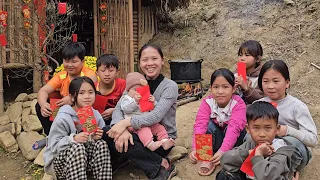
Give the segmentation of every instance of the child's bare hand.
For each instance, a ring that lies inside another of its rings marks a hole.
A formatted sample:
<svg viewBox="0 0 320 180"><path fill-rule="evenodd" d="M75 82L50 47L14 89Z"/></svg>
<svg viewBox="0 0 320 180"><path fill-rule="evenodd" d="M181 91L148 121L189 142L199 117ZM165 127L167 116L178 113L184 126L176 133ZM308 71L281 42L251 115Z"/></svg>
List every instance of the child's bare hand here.
<svg viewBox="0 0 320 180"><path fill-rule="evenodd" d="M196 152L194 149L192 152L191 151L189 155L190 161L190 162L194 164L197 163L198 160L196 156Z"/></svg>
<svg viewBox="0 0 320 180"><path fill-rule="evenodd" d="M136 93L134 96L135 101L138 102L139 102L142 97L141 96L139 93Z"/></svg>
<svg viewBox="0 0 320 180"><path fill-rule="evenodd" d="M245 82L243 78L241 78L243 77L238 75L235 81L235 84L236 86L240 86L242 90L247 91L249 87L247 83L248 82Z"/></svg>
<svg viewBox="0 0 320 180"><path fill-rule="evenodd" d="M259 145L256 150L255 152L255 156L260 155L266 157L270 156L274 151L274 150L273 146L269 143L264 143L260 145Z"/></svg>
<svg viewBox="0 0 320 180"><path fill-rule="evenodd" d="M219 151L218 150L210 160L215 166L219 165L220 163L221 158L223 154L223 152Z"/></svg>
<svg viewBox="0 0 320 180"><path fill-rule="evenodd" d="M107 109L101 114L104 120L105 119L110 119L112 116L112 114L114 110L114 108L111 108Z"/></svg>
<svg viewBox="0 0 320 180"><path fill-rule="evenodd" d="M148 99L149 101L153 103L155 100L154 96L152 95L150 95Z"/></svg>
<svg viewBox="0 0 320 180"><path fill-rule="evenodd" d="M94 140L98 140L101 139L103 134L103 130L99 128L98 129L95 133L94 132L92 137Z"/></svg>
<svg viewBox="0 0 320 180"><path fill-rule="evenodd" d="M79 143L84 143L88 141L89 137L89 133L85 132L82 132L74 136L74 141L78 142Z"/></svg>

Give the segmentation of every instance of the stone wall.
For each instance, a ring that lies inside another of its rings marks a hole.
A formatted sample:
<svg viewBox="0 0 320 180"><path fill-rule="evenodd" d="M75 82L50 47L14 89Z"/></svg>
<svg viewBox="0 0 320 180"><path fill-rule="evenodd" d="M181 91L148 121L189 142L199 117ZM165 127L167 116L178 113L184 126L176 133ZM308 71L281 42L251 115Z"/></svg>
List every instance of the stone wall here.
<svg viewBox="0 0 320 180"><path fill-rule="evenodd" d="M25 158L29 160L34 160L37 158L36 164L43 165L43 158L41 154L41 149L37 150L33 150L32 146L35 141L43 139L44 137L42 134L42 126L36 114L35 105L37 102L37 93L30 94L22 93L17 96L14 103L9 106L4 114L0 118L0 146L8 152L17 152L20 150ZM36 157L39 155L40 157Z"/></svg>

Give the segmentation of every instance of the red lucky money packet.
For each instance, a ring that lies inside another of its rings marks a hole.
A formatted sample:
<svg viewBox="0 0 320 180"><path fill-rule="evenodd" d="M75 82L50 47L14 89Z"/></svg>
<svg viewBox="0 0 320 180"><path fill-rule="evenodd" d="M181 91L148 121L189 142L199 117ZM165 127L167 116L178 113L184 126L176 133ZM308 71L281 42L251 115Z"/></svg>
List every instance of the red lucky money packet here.
<svg viewBox="0 0 320 180"><path fill-rule="evenodd" d="M100 114L104 112L107 104L108 98L106 96L100 95L97 94L96 97L95 101L92 107L96 110L98 110Z"/></svg>
<svg viewBox="0 0 320 180"><path fill-rule="evenodd" d="M96 119L95 119L93 111L91 106L85 106L87 107L80 108L77 110L77 114L81 125L83 126L82 131L83 129L83 132L93 133L97 131L98 127Z"/></svg>
<svg viewBox="0 0 320 180"><path fill-rule="evenodd" d="M60 108L61 107L59 107L55 104L60 100L62 99L52 98L50 98L50 107L52 110L52 114L49 118L50 121L53 121L55 118Z"/></svg>
<svg viewBox="0 0 320 180"><path fill-rule="evenodd" d="M151 94L150 93L150 89L149 85L146 85L138 88L136 88L136 90L141 96L141 98L139 102L140 107L140 111L142 112L146 112L154 109L154 104L148 100Z"/></svg>
<svg viewBox="0 0 320 180"><path fill-rule="evenodd" d="M254 173L252 169L253 167L251 160L251 159L255 154L256 149L258 146L254 149L253 150L245 160L242 165L241 164L240 170L246 174L252 177L254 177Z"/></svg>
<svg viewBox="0 0 320 180"><path fill-rule="evenodd" d="M197 134L195 135L196 145L196 156L199 160L204 161L208 161L212 158L213 154L212 137L212 135L210 134Z"/></svg>
<svg viewBox="0 0 320 180"><path fill-rule="evenodd" d="M246 83L247 78L246 71L246 63L241 61L237 63L237 66L238 76L242 76L243 79Z"/></svg>

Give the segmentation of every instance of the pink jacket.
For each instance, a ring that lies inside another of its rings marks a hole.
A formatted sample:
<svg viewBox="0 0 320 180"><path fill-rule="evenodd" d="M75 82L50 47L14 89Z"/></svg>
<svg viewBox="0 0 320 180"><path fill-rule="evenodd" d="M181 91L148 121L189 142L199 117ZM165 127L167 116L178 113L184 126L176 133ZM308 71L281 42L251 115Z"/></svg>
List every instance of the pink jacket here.
<svg viewBox="0 0 320 180"><path fill-rule="evenodd" d="M218 107L216 102L212 95L210 95L202 100L202 102L199 108L194 126L193 141L193 149L195 149L195 134L205 134L207 130L209 121L212 119L217 126L224 127L228 125L224 139L222 145L219 150L220 151L225 152L232 149L235 144L236 143L241 131L245 128L246 120L246 106L244 102L239 95L233 95L233 96L228 105L219 112L222 114L218 114Z"/></svg>

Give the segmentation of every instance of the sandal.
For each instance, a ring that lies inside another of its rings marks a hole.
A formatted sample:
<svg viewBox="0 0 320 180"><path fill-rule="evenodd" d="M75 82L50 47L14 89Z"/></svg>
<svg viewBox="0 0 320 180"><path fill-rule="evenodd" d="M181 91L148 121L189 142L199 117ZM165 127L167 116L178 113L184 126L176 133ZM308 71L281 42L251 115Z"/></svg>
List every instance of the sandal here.
<svg viewBox="0 0 320 180"><path fill-rule="evenodd" d="M35 142L32 146L32 149L35 150L41 149L45 147L46 145L46 138L36 141Z"/></svg>
<svg viewBox="0 0 320 180"><path fill-rule="evenodd" d="M204 176L210 176L214 171L216 166L210 162L204 161L202 161L199 167L199 172L198 170L199 175ZM204 172L200 171L204 169L207 169L208 170L207 173L202 173Z"/></svg>

